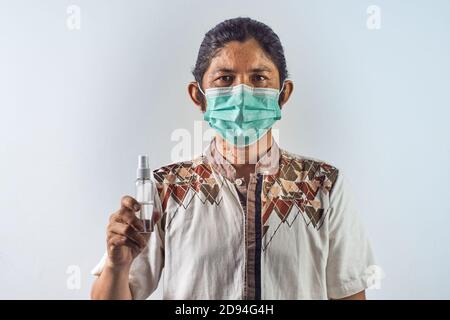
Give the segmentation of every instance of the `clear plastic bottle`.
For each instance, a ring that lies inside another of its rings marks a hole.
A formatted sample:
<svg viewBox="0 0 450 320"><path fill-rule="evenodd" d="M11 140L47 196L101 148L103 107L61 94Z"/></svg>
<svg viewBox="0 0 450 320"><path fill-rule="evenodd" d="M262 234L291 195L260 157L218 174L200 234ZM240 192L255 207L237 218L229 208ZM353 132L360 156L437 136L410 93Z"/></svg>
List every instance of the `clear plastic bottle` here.
<svg viewBox="0 0 450 320"><path fill-rule="evenodd" d="M144 230L140 233L148 233L153 232L154 227L152 218L154 202L153 203L154 189L153 183L151 179L151 171L149 165L149 159L147 155L138 155L138 163L136 185L136 200L140 203L141 207L139 213L139 217L142 221L144 225Z"/></svg>

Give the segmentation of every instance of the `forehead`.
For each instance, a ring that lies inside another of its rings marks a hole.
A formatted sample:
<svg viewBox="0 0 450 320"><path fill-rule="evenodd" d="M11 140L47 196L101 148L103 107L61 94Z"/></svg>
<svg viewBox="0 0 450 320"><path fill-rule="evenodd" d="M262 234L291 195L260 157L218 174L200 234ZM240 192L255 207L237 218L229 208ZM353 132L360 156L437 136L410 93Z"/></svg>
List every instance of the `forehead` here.
<svg viewBox="0 0 450 320"><path fill-rule="evenodd" d="M212 60L209 67L205 73L214 73L216 70L225 68L228 69L232 69L237 72L244 72L263 67L265 67L273 72L278 70L268 55L264 51L255 39L250 39L243 42L235 41L228 42L223 48L222 47Z"/></svg>

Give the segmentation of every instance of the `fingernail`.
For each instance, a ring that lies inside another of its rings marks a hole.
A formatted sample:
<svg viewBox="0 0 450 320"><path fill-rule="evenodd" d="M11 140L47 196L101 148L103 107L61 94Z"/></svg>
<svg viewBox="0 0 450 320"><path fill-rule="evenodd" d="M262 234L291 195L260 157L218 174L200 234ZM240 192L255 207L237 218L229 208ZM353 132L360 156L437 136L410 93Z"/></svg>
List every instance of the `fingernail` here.
<svg viewBox="0 0 450 320"><path fill-rule="evenodd" d="M140 205L138 204L134 204L134 208L136 211L140 209Z"/></svg>

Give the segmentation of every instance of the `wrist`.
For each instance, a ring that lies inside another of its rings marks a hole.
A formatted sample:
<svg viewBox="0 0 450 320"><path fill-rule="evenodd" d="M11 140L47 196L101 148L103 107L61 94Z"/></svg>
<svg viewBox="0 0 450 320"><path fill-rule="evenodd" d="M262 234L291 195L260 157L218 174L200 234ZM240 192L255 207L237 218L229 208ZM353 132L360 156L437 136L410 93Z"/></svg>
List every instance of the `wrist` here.
<svg viewBox="0 0 450 320"><path fill-rule="evenodd" d="M126 272L128 275L131 265L131 263L119 264L112 262L108 257L105 263L105 269L115 274L119 274Z"/></svg>

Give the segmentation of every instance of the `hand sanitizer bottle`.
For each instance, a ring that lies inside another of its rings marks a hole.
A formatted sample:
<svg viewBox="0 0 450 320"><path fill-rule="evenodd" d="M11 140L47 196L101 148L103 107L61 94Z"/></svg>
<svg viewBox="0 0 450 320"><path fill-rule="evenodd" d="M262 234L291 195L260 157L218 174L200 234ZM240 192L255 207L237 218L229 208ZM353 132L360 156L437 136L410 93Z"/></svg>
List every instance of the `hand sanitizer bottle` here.
<svg viewBox="0 0 450 320"><path fill-rule="evenodd" d="M138 155L138 163L136 185L136 200L141 204L141 208L139 212L139 217L143 223L145 229L140 233L148 233L153 232L154 225L152 224L154 223L152 218L154 202L153 201L154 191L154 187L151 178L151 171L149 167L149 159L147 155Z"/></svg>

